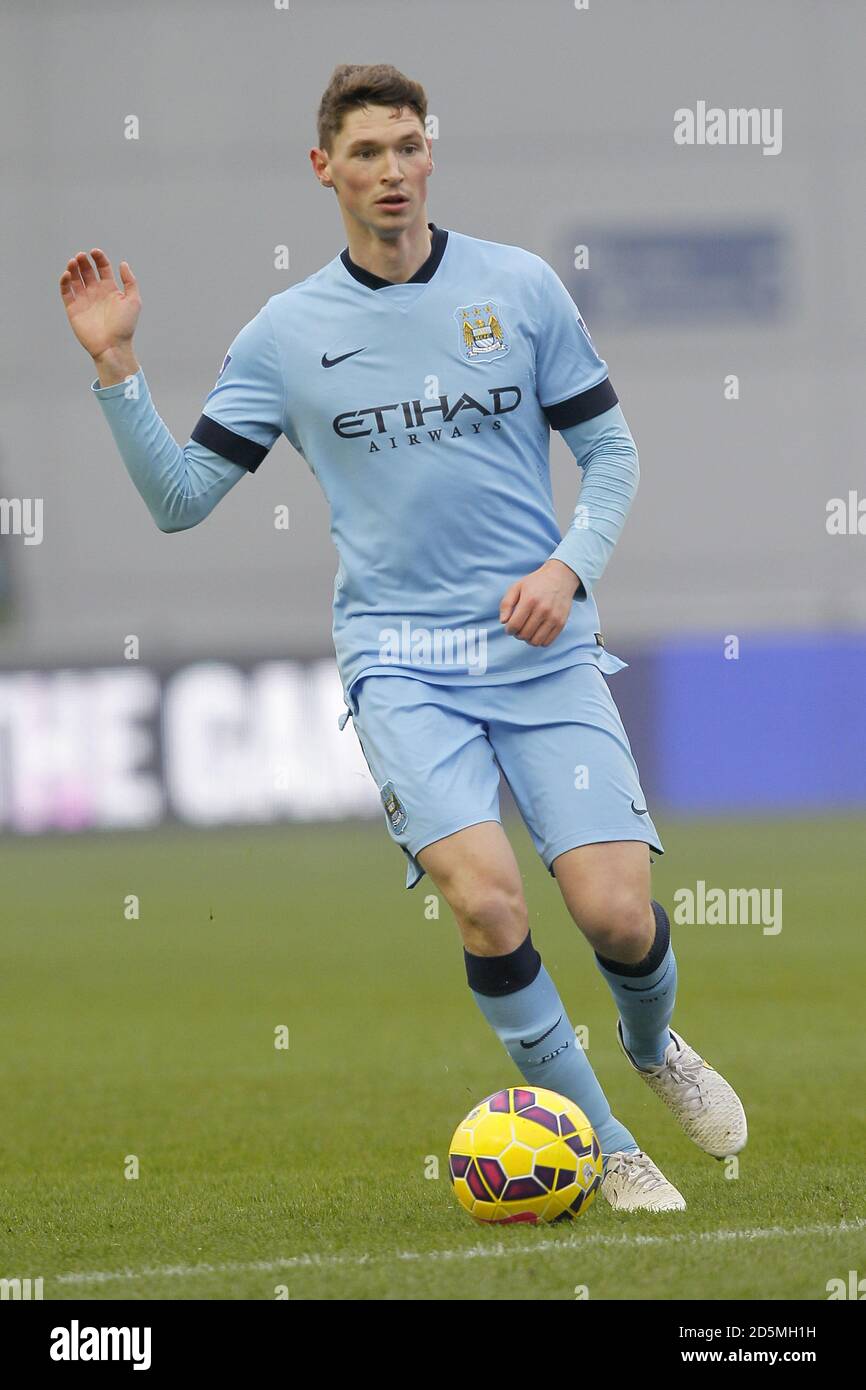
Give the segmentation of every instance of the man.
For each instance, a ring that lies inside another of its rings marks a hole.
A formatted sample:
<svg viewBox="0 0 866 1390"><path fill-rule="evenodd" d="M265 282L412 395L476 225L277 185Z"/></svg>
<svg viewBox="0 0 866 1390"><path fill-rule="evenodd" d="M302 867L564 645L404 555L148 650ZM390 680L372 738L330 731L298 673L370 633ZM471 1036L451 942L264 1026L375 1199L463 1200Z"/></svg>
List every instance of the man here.
<svg viewBox="0 0 866 1390"><path fill-rule="evenodd" d="M161 529L174 532L199 523L239 479L254 471L282 432L305 458L326 492L340 562L334 590L334 638L347 709L385 806L388 830L407 856L407 888L428 873L452 908L462 936L467 977L475 999L527 1082L567 1095L589 1115L604 1154L603 1192L617 1209L682 1210L685 1200L613 1115L531 938L518 866L498 815L500 769L572 916L590 943L618 1008L618 1039L625 1056L701 1148L721 1158L747 1142L744 1111L732 1088L670 1027L677 977L667 913L650 895L650 850L664 852L646 804L624 729L604 678L626 664L604 651L592 590L607 563L637 486L638 457L608 373L569 294L548 264L531 252L443 230L427 220L427 180L433 168L424 89L389 65L337 67L320 104L312 168L322 187L334 189L349 241L344 251L316 273L272 298L233 340L191 439L182 450L157 415L131 344L141 301L128 263L120 264L121 290L101 249L71 259L60 283L71 326L97 365L94 389L131 476ZM563 539L555 522L548 467L549 427L560 430L585 473L576 521Z"/></svg>

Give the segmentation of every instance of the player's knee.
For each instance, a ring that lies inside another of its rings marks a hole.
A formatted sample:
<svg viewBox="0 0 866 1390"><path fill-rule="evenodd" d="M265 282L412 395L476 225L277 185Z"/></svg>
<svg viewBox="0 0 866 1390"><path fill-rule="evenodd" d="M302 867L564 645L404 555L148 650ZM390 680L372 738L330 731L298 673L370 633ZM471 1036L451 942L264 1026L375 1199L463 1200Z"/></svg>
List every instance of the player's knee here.
<svg viewBox="0 0 866 1390"><path fill-rule="evenodd" d="M641 959L650 949L655 933L653 913L648 899L635 893L619 890L609 894L588 911L580 922L598 954L612 959L635 962Z"/></svg>
<svg viewBox="0 0 866 1390"><path fill-rule="evenodd" d="M452 905L467 950L475 954L505 954L516 948L524 939L528 931L528 913L522 890L495 883L476 884L457 895Z"/></svg>

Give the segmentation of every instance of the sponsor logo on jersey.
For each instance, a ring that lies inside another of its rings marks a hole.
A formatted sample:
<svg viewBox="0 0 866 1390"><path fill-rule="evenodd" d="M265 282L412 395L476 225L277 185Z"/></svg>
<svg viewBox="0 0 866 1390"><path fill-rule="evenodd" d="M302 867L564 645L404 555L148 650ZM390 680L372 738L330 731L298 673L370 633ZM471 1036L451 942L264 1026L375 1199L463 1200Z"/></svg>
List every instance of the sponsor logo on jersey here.
<svg viewBox="0 0 866 1390"><path fill-rule="evenodd" d="M516 410L522 399L521 389L517 385L488 388L486 395L492 398L492 409L465 391L457 398L453 400L443 393L426 405L419 397L413 400L353 409L339 413L332 421L333 430L343 439L380 434L395 434L402 423L403 430L411 431L426 428L437 441L442 433L441 424L454 422L462 411L477 412L481 417L496 416ZM440 417L440 428L430 432L427 417ZM470 422L477 433L480 427L480 421ZM501 423L494 419L492 428L498 429ZM377 449L374 443L370 445L371 451ZM460 436L460 430L455 428L456 437ZM371 417L368 428L365 417ZM413 435L409 439L417 442Z"/></svg>
<svg viewBox="0 0 866 1390"><path fill-rule="evenodd" d="M224 373L231 360L231 354L227 353L224 359L216 380L218 382Z"/></svg>
<svg viewBox="0 0 866 1390"><path fill-rule="evenodd" d="M458 325L460 351L467 361L492 360L504 356L510 349L509 335L506 330L499 305L494 300L460 306L453 313Z"/></svg>

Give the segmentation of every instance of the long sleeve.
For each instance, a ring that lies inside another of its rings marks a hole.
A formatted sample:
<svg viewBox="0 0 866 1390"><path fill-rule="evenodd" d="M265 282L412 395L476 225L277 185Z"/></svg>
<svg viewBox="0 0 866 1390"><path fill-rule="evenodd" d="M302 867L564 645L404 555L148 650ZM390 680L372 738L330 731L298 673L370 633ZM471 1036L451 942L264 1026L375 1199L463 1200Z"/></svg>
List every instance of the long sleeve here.
<svg viewBox="0 0 866 1390"><path fill-rule="evenodd" d="M638 486L639 462L637 450L619 404L602 414L560 430L584 473L583 482L572 524L551 557L564 562L579 576L581 583L575 595L576 600L586 599L603 573L619 536Z"/></svg>
<svg viewBox="0 0 866 1390"><path fill-rule="evenodd" d="M206 517L221 499L248 471L244 466L227 460L193 439L182 449L157 412L141 369L134 377L112 386L100 387L95 380L90 387L100 404L128 473L159 528L167 532L179 531L196 525Z"/></svg>
<svg viewBox="0 0 866 1390"><path fill-rule="evenodd" d="M200 523L242 476L256 471L284 428L284 383L279 351L267 305L235 336L188 443L182 449L156 411L142 369L122 383L102 388L96 380L90 386L101 406L130 477L146 503L157 525L164 531L179 531Z"/></svg>

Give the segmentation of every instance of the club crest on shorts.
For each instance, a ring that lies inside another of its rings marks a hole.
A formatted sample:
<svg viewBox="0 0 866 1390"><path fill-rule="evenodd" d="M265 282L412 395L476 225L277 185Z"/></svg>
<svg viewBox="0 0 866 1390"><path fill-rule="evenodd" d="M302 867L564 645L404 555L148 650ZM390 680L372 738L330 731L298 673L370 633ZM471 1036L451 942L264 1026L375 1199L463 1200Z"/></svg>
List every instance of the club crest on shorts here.
<svg viewBox="0 0 866 1390"><path fill-rule="evenodd" d="M381 787L381 797L387 818L394 833L400 833L405 827L408 821L408 813L396 793L393 782L388 781Z"/></svg>
<svg viewBox="0 0 866 1390"><path fill-rule="evenodd" d="M510 348L509 338L498 303L489 299L479 303L461 306L453 312L458 324L461 351L465 359L470 361L496 359L502 357Z"/></svg>

